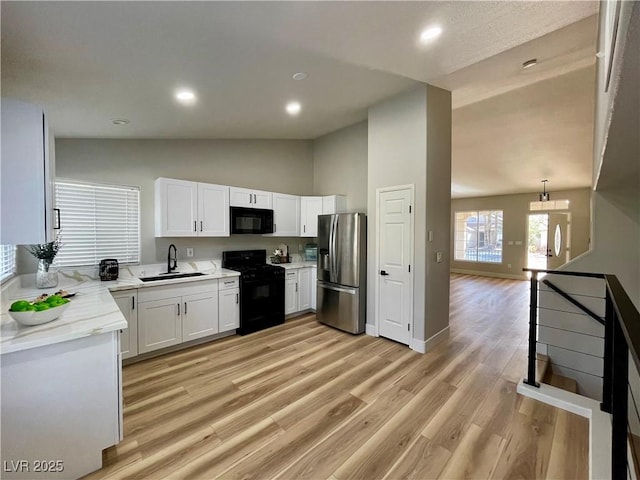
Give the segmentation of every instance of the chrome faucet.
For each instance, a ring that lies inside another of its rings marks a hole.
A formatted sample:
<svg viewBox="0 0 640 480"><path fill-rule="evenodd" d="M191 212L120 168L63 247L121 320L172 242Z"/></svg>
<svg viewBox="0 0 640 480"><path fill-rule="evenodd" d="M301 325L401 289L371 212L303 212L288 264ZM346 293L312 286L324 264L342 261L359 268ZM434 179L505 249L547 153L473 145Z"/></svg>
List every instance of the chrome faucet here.
<svg viewBox="0 0 640 480"><path fill-rule="evenodd" d="M174 244L170 244L168 251L167 269L167 273L171 273L173 271L177 268L177 249L175 245ZM171 252L172 248L173 248L174 254L173 258L172 259ZM171 263L173 259L173 265L172 267Z"/></svg>

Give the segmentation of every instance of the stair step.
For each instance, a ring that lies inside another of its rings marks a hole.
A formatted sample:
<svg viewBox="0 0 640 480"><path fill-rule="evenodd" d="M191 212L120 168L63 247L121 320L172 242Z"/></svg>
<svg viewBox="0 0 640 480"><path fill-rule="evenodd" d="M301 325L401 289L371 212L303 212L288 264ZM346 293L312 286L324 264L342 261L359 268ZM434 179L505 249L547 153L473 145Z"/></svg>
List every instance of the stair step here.
<svg viewBox="0 0 640 480"><path fill-rule="evenodd" d="M552 373L550 377L546 383L569 392L576 393L578 392L578 389L576 380L556 374Z"/></svg>
<svg viewBox="0 0 640 480"><path fill-rule="evenodd" d="M537 360L536 361L536 381L539 383L549 383L544 380L549 370L549 356L538 353L536 355Z"/></svg>

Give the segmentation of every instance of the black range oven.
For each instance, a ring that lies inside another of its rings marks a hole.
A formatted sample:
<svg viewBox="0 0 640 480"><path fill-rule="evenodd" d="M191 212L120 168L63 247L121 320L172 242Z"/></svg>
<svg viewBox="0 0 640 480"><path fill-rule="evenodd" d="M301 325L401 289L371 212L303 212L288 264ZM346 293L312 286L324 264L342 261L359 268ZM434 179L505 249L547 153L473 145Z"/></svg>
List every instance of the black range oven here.
<svg viewBox="0 0 640 480"><path fill-rule="evenodd" d="M285 282L284 269L280 267L266 264L266 250L247 250L243 251L231 251L223 252L222 267L241 272L240 281L240 327L237 331L239 335L243 335L284 323L284 298Z"/></svg>

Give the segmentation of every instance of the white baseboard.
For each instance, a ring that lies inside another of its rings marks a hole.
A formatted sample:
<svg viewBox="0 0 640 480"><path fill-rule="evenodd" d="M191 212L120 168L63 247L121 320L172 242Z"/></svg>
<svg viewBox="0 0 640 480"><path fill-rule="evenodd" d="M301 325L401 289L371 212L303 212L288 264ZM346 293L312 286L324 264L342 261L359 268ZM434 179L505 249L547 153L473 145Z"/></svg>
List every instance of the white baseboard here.
<svg viewBox="0 0 640 480"><path fill-rule="evenodd" d="M413 338L411 342L411 349L419 353L426 353L435 347L436 345L449 338L449 325L439 332L431 337L425 341Z"/></svg>
<svg viewBox="0 0 640 480"><path fill-rule="evenodd" d="M453 273L469 275L483 276L495 278L501 278L517 280L527 280L527 277L524 273L520 274L509 274L501 273L485 272L469 270L459 269L450 269L450 272Z"/></svg>
<svg viewBox="0 0 640 480"><path fill-rule="evenodd" d="M371 336L378 337L379 335L378 330L376 325L367 323L365 326L366 330L365 331L366 334Z"/></svg>
<svg viewBox="0 0 640 480"><path fill-rule="evenodd" d="M595 400L545 384L536 387L520 382L517 387L517 392L522 395L587 418L590 422L589 427L589 461L590 479L611 479L611 424L610 415L600 410L600 403Z"/></svg>

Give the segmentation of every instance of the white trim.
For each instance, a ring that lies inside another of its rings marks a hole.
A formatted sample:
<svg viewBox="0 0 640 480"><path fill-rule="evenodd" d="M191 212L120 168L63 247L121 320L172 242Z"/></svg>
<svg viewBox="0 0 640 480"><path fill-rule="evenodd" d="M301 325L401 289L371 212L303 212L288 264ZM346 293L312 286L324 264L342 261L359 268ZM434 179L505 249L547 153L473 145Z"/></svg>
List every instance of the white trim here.
<svg viewBox="0 0 640 480"><path fill-rule="evenodd" d="M519 280L529 280L524 272L521 275L513 274L498 273L477 271L453 268L449 270L452 273L471 275L491 277L494 278L501 278Z"/></svg>
<svg viewBox="0 0 640 480"><path fill-rule="evenodd" d="M517 392L522 395L587 418L589 419L589 463L590 479L611 479L611 422L609 414L600 411L600 402L580 395L545 384L536 387L520 382L517 387Z"/></svg>
<svg viewBox="0 0 640 480"><path fill-rule="evenodd" d="M379 335L377 325L366 323L365 326L366 329L365 333L370 336L379 337Z"/></svg>
<svg viewBox="0 0 640 480"><path fill-rule="evenodd" d="M413 301L414 303L414 299L415 251L414 253L415 225L414 219L416 214L415 203L415 184L408 184L395 186L376 188L376 212L375 235L376 242L375 255L375 273L380 270L379 260L380 248L379 234L380 230L380 193L405 190L410 190L410 204L412 208L410 216L410 231L409 264L414 266L409 275L409 287L411 294L411 299L409 307L410 328L409 347L413 348L412 336L415 329ZM380 276L374 273L375 277L374 294L377 302L380 297ZM379 314L379 303L376 303L374 325L376 332L379 332L379 325L380 321Z"/></svg>
<svg viewBox="0 0 640 480"><path fill-rule="evenodd" d="M428 339L426 341L413 338L411 339L412 341L410 345L411 349L417 352L422 353L426 353L434 348L435 346L449 338L450 329L449 325L439 332L432 336Z"/></svg>

